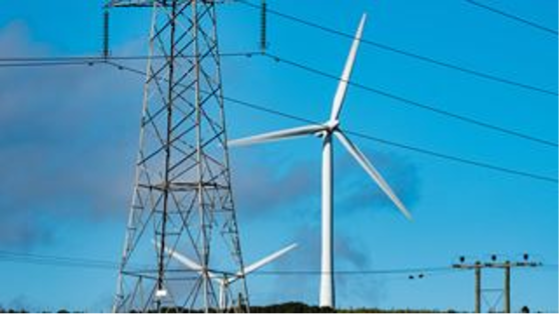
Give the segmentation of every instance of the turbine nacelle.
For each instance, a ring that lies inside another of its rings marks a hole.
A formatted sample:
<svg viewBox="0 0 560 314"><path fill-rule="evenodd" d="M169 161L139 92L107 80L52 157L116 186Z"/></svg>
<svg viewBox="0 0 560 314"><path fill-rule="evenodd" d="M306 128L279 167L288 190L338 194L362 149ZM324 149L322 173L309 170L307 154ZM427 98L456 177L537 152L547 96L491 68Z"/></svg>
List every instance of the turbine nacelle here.
<svg viewBox="0 0 560 314"><path fill-rule="evenodd" d="M340 122L338 121L332 121L330 120L321 125L322 129L321 130L314 133L313 135L319 138L324 138L328 135L333 133L338 129Z"/></svg>

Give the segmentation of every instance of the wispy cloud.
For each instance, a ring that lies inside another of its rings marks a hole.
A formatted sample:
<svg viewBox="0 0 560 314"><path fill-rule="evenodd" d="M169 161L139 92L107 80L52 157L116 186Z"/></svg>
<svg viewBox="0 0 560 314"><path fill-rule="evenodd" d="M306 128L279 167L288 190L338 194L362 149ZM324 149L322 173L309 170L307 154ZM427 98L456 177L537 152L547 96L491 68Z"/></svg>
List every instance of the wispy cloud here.
<svg viewBox="0 0 560 314"><path fill-rule="evenodd" d="M338 175L336 183L337 195L341 200L345 209L349 211L365 209L393 208L394 206L391 201L385 194L361 167L352 158L348 157L341 160L341 173L350 173L345 177ZM383 176L404 204L412 211L416 203L420 198L420 193L421 183L417 166L401 156L395 154L366 149L365 154L369 158L372 163Z"/></svg>
<svg viewBox="0 0 560 314"><path fill-rule="evenodd" d="M115 217L123 218L126 214L132 186L134 156L136 155L142 78L119 72L104 66L33 68L17 69L3 68L0 72L0 178L0 227L5 224L4 236L0 236L0 245L18 246L52 239L52 225L41 223L43 219L75 218L88 220ZM294 214L305 220L310 214L320 214L320 164L318 160L269 158L259 155L233 160L234 188L238 210L246 212L251 219L265 219L269 215L295 208ZM390 205L386 198L354 162L338 150L335 171L335 197L348 213L354 208ZM413 204L418 196L418 180L415 166L398 157L377 152L366 151L406 203ZM0 30L0 53L4 56L43 54L48 53L49 47L33 42L23 23L13 23Z"/></svg>
<svg viewBox="0 0 560 314"><path fill-rule="evenodd" d="M293 209L308 208L310 204L317 206L316 211L320 212L321 180L321 160L299 159L283 160L274 156L268 156L265 149L260 154L251 149L250 153L239 153L234 160L234 188L240 209L250 211L251 217L260 219L264 216L273 214L288 207ZM334 170L334 192L336 205L342 207L341 214L351 213L357 210L387 208L394 207L390 200L362 168L349 156L341 150L335 161ZM395 192L408 207L413 208L420 196L420 182L416 165L397 155L371 150L364 150L366 154L392 187Z"/></svg>
<svg viewBox="0 0 560 314"><path fill-rule="evenodd" d="M309 274L289 275L281 275L275 282L275 288L270 296L271 300L277 300L280 295L287 300L301 300L303 295L304 301L314 304L318 304L320 278L318 273L321 269L321 227L311 225L301 227L295 232L295 241L300 246L288 256L290 257L279 260L275 266L277 270L309 271ZM372 263L370 254L362 249L366 246L359 239L342 233L337 233L334 239L333 247L335 270L360 270L369 269ZM362 304L373 304L382 296L380 289L383 283L380 279L362 276L341 274L335 276L337 293L345 299Z"/></svg>
<svg viewBox="0 0 560 314"><path fill-rule="evenodd" d="M284 270L305 270L315 272L320 271L321 244L320 207L321 188L320 183L320 160L298 159L285 160L263 149L262 155L255 154L255 150L239 154L241 163L237 165L235 187L238 203L238 211L250 211L248 223L262 221L262 219L277 219L275 215L282 212L287 213L281 217L291 217L295 226L290 229L294 241L299 244L298 249L290 253L289 257L279 260L274 268ZM352 158L346 155L342 149L335 160L335 187L336 216L340 218L360 210L393 210L394 205ZM365 153L383 175L399 196L411 209L418 200L420 195L420 182L416 166L400 156L366 149ZM383 293L384 279L371 275L341 274L336 276L337 292L338 296L354 305L375 306L385 297ZM334 240L335 270L361 270L375 268L371 253L363 249L369 246L344 228L338 228L335 233ZM268 299L278 301L279 297L285 300L301 300L313 304L318 303L319 276L315 274L308 275L282 275L273 282L275 286Z"/></svg>
<svg viewBox="0 0 560 314"><path fill-rule="evenodd" d="M320 181L318 169L310 160L290 161L284 161L273 157L269 158L263 155L253 156L242 154L240 158L234 159L233 168L234 179L233 186L239 210L248 211L250 217L259 219L279 211L285 210L286 206L293 207L315 196Z"/></svg>
<svg viewBox="0 0 560 314"><path fill-rule="evenodd" d="M136 85L132 79L123 84L118 75L111 68L79 66L80 67L2 68L0 72L0 174L0 246L24 246L47 241L52 238L53 225L45 223L45 219L98 219L108 217L122 217L131 188L133 148L136 140L139 106L126 106L130 101L122 97ZM39 51L47 51L39 45L35 45L28 36L24 24L14 23L0 30L0 50L3 56L28 56Z"/></svg>

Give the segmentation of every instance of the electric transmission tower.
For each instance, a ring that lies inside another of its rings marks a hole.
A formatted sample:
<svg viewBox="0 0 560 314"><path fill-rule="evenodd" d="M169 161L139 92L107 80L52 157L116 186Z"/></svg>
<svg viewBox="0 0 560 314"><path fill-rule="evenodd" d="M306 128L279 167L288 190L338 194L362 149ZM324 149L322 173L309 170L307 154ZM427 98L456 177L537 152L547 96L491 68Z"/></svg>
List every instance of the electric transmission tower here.
<svg viewBox="0 0 560 314"><path fill-rule="evenodd" d="M112 0L106 7L143 7L153 9L149 45L149 55L144 92L139 151L136 167L136 176L114 306L115 312L218 311L248 311L249 305L230 179L217 32L216 0ZM188 268L172 259L169 252L179 252L195 265Z"/></svg>

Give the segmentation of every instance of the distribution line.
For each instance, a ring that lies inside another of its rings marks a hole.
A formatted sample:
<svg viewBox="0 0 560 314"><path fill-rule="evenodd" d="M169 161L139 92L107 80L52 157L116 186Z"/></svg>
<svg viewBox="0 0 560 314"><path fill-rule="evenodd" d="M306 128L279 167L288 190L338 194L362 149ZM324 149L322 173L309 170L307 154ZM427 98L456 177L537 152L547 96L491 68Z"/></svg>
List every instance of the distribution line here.
<svg viewBox="0 0 560 314"><path fill-rule="evenodd" d="M344 131L352 135L368 140L390 146L407 150L441 159L492 170L499 172L551 183L558 183L558 179L529 172L517 170L478 161L470 159L446 154L406 144L403 144L388 140L371 136L367 134L345 129ZM288 118L296 121L317 124L322 123L283 112L265 106L252 103L224 95L224 99L230 103L239 105L256 110ZM106 63L121 70L127 71L135 74L145 76L145 71L136 69L128 66L112 62Z"/></svg>
<svg viewBox="0 0 560 314"><path fill-rule="evenodd" d="M436 114L450 118L480 127L533 142L553 147L558 148L558 143L536 137L502 127L476 119L462 115L454 113L450 111L441 109L430 105L406 98L402 96L376 88L352 81L347 81L348 84L360 89L386 97L404 104L426 110ZM314 74L338 81L341 79L338 76L310 66L269 53L264 54L271 59L305 71Z"/></svg>
<svg viewBox="0 0 560 314"><path fill-rule="evenodd" d="M471 0L464 0L468 3L474 5L478 7L494 13L516 21L539 30L547 32L552 34L558 36L558 31L541 25L536 23L504 11L490 6L482 3Z"/></svg>
<svg viewBox="0 0 560 314"><path fill-rule="evenodd" d="M456 272L457 270L452 268L448 266L443 266L439 267L410 268L398 269L370 270L344 270L334 271L335 274L340 275L354 275L373 274L380 275L384 274L423 273L448 272ZM308 270L276 270L274 271L258 271L262 275L319 275L323 273L322 271Z"/></svg>
<svg viewBox="0 0 560 314"><path fill-rule="evenodd" d="M66 267L71 267L94 268L115 270L119 268L119 263L113 261L93 259L73 257L67 257L52 255L29 254L29 253L5 251L0 251L0 262L6 262L27 263L41 265L50 265ZM441 272L458 271L448 266L441 266L439 267L425 267L411 268L389 269L375 269L353 270L344 270L334 271L338 275L350 275L369 274L374 275L391 274L414 273L421 272L426 273ZM273 271L260 271L254 274L269 275L321 275L322 271L310 270L275 270Z"/></svg>
<svg viewBox="0 0 560 314"><path fill-rule="evenodd" d="M74 257L51 255L31 254L29 253L0 250L0 262L5 262L24 263L40 265L53 266L103 269L110 270L115 270L119 268L119 263L113 261ZM410 273L432 273L461 272L465 270L455 269L450 266L435 266L433 267L418 267L386 269L339 270L334 272L338 275L384 275ZM320 275L323 273L319 270L273 270L267 271L265 270L254 273L262 275ZM558 270L558 264L543 264L541 268Z"/></svg>
<svg viewBox="0 0 560 314"><path fill-rule="evenodd" d="M443 61L416 53L408 51L375 41L361 38L361 42L366 45L372 46L380 49L432 64L454 70L481 78L498 82L512 86L551 95L558 96L558 92L509 79L495 75L475 70L462 66ZM265 10L269 13L285 19L329 33L350 39L354 39L354 35L346 32L313 22L285 13L268 8ZM261 6L246 0L235 0L235 1L256 9L261 10Z"/></svg>

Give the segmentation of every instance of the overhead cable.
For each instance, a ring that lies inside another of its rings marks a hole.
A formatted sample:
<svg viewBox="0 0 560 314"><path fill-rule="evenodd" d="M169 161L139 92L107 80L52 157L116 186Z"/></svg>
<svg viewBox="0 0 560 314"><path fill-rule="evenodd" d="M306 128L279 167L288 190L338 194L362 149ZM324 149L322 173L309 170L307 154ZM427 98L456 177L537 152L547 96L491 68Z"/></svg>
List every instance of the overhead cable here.
<svg viewBox="0 0 560 314"><path fill-rule="evenodd" d="M558 36L558 31L541 25L526 19L510 13L504 11L479 2L471 0L464 0L468 3L478 7L494 13L510 19L539 30Z"/></svg>
<svg viewBox="0 0 560 314"><path fill-rule="evenodd" d="M431 57L423 55L376 41L361 38L362 44L372 46L387 51L435 65L447 68L481 78L498 82L512 86L551 95L558 96L558 92L544 88L521 82L474 69L444 61ZM349 39L354 39L354 35L337 29L304 19L272 9L269 7L265 8L269 14L277 16L296 23ZM261 10L261 6L246 0L235 0L235 1L246 5L255 9Z"/></svg>
<svg viewBox="0 0 560 314"><path fill-rule="evenodd" d="M29 254L31 253L5 251L0 251L0 262L31 263L29 264L69 267L110 269L119 269L119 263L113 261L75 257L71 257L55 255ZM428 273L435 272L442 272L455 271L449 266L438 267L424 267L410 268L388 269L373 269L351 270L343 270L333 271L338 275L356 275L360 274L365 275L369 274L373 275L411 273L418 272ZM323 273L319 270L274 270L272 271L260 271L254 274L269 275L320 275Z"/></svg>
<svg viewBox="0 0 560 314"><path fill-rule="evenodd" d="M360 137L364 139L390 146L399 148L434 157L441 159L453 161L459 163L488 169L500 172L546 182L558 184L558 178L541 175L530 172L513 169L478 161L472 159L455 156L438 152L431 150L376 137L360 132L345 129L344 131L352 135ZM224 100L231 104L235 104L261 111L291 119L296 121L319 124L319 122L286 113L270 108L266 106L253 103L224 95ZM118 69L130 72L139 75L145 76L146 72L119 63L109 62L108 64L113 66Z"/></svg>
<svg viewBox="0 0 560 314"><path fill-rule="evenodd" d="M353 81L347 81L349 85L399 102L406 105L416 107L433 113L442 116L487 129L533 142L553 147L558 148L558 143L557 143L503 127L477 119L439 108L422 102L416 101L394 93ZM305 71L314 74L338 81L341 79L338 76L296 61L291 60L269 53L264 54L274 60Z"/></svg>
<svg viewBox="0 0 560 314"><path fill-rule="evenodd" d="M87 62L101 63L107 61L133 61L137 60L142 61L150 59L154 60L170 58L169 56L163 55L124 55L94 56L89 56L86 55L82 56L55 56L25 57L0 57L0 67L8 67L14 64L19 64L31 66L44 64L61 65L65 65L66 63L75 62L76 64L89 63ZM261 52L248 51L246 52L225 52L217 54L220 57L250 57L261 54ZM173 57L179 59L185 59L194 58L194 56L192 55L179 54Z"/></svg>
<svg viewBox="0 0 560 314"><path fill-rule="evenodd" d="M558 183L558 179L553 177L546 176L525 171L518 170L463 157L456 156L432 150L377 137L360 132L353 131L345 128L343 131L351 135L367 140L379 143L384 145L398 148L433 157L440 159L491 170L509 174L552 183ZM226 96L223 98L230 103L239 105L289 119L299 122L321 124L318 122L276 110L268 107Z"/></svg>

